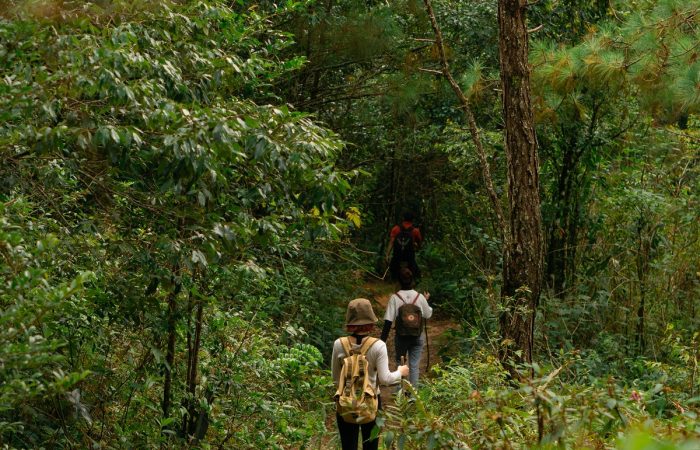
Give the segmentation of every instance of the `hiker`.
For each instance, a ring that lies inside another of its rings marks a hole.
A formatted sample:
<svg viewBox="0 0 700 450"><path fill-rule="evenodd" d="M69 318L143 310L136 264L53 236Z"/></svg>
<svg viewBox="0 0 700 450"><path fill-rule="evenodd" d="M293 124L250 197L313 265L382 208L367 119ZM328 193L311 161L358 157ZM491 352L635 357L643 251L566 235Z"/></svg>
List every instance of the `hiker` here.
<svg viewBox="0 0 700 450"><path fill-rule="evenodd" d="M384 324L380 339L386 342L393 324L395 324L395 355L397 364L401 362L401 357L408 353L409 381L414 388L418 388L419 370L419 365L423 348L426 342L427 337L424 330L426 320L432 317L433 309L428 303L429 293L420 294L413 289L414 279L413 274L409 268L402 268L399 277L400 289L390 297L386 310Z"/></svg>
<svg viewBox="0 0 700 450"><path fill-rule="evenodd" d="M350 335L338 339L334 342L331 366L334 383L338 390L336 394L336 418L343 450L356 450L358 445L358 437L360 430L362 435L363 450L373 450L378 448L378 437L370 439L376 420L376 413L381 407L379 384L388 385L399 383L402 377L408 376L409 370L407 365L400 366L393 373L389 369L386 343L369 335L375 329L377 320L369 300L361 298L350 301L346 313L346 328ZM363 395L362 400L358 402L356 397L344 402L346 394L340 391L352 381L346 372L351 368L346 366L357 362L353 355L363 359L362 363L367 365L368 371L359 370L360 375L366 374L364 381L368 386L360 385L360 391L374 393L368 396ZM365 410L353 411L363 400L367 402ZM340 379L345 373L348 377Z"/></svg>
<svg viewBox="0 0 700 450"><path fill-rule="evenodd" d="M390 239L385 256L385 261L388 261L390 252L392 252L391 259L389 265L391 275L393 280L399 280L399 272L401 268L406 267L410 269L416 279L420 278L420 272L415 259L415 253L422 243L423 239L419 228L413 225L413 214L410 212L404 212L402 223L394 226L390 233Z"/></svg>

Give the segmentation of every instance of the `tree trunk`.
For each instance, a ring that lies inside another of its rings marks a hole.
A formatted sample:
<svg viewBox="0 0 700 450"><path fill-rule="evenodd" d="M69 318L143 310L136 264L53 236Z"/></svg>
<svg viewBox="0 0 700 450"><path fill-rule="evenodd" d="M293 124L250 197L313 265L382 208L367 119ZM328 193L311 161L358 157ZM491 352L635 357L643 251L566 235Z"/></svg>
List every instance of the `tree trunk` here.
<svg viewBox="0 0 700 450"><path fill-rule="evenodd" d="M499 33L499 54L501 70L502 98L504 116L510 214L508 231L509 235L504 249L502 298L504 309L500 317L500 330L503 341L500 350L500 360L514 378L521 378L514 364L531 362L536 308L541 290L543 257L539 187L539 163L530 94L528 54L528 34L526 26L526 2L522 0L499 0L498 7Z"/></svg>
<svg viewBox="0 0 700 450"><path fill-rule="evenodd" d="M637 311L636 340L639 352L639 354L643 354L645 350L645 308L646 290L645 283L650 263L651 249L651 242L653 238L653 230L651 230L643 211L638 218L637 227L637 236L638 244L636 262L639 287L639 303Z"/></svg>
<svg viewBox="0 0 700 450"><path fill-rule="evenodd" d="M552 200L553 216L549 228L549 234L546 259L546 280L554 296L559 297L563 295L569 280L568 276L573 270L568 264L573 261L571 253L574 249L570 247L572 236L568 233L575 232L577 218L574 213L575 209L573 199L578 193L573 192L574 178L578 172L577 160L574 156L575 150L571 145L563 149L562 163L559 172L556 190L552 194Z"/></svg>
<svg viewBox="0 0 700 450"><path fill-rule="evenodd" d="M489 165L485 150L482 144L477 125L467 97L466 97L450 71L441 31L436 19L432 5L430 0L423 0L434 32L435 40L435 44L438 50L443 75L448 81L459 101L463 112L467 121L472 139L475 145L480 162L483 180L496 217L495 229L505 246L506 244L508 235L500 201L496 193L492 179Z"/></svg>
<svg viewBox="0 0 700 450"><path fill-rule="evenodd" d="M164 420L169 417L172 394L172 373L174 365L176 337L176 319L177 309L176 300L180 290L180 285L178 282L168 296L168 312L167 329L168 335L164 376L164 383L162 407Z"/></svg>
<svg viewBox="0 0 700 450"><path fill-rule="evenodd" d="M201 298L196 301L196 311L194 336L192 336L191 328L192 300L192 295L190 292L190 300L188 310L188 329L187 333L188 347L187 372L186 379L188 395L182 406L188 411L183 417L182 432L182 436L188 438L196 435L201 415L207 412L198 410L198 404L195 400L196 396L196 388L198 384L199 358L199 351L201 347L201 336L204 304Z"/></svg>

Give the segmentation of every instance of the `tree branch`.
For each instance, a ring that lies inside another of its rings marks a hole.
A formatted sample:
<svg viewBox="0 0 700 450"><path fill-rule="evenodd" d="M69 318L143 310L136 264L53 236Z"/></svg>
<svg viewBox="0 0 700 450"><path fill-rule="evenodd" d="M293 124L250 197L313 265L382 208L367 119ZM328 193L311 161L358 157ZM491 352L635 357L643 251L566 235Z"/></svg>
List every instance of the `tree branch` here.
<svg viewBox="0 0 700 450"><path fill-rule="evenodd" d="M427 73L434 74L442 76L445 74L441 71L430 69L422 68L418 68L419 71Z"/></svg>
<svg viewBox="0 0 700 450"><path fill-rule="evenodd" d="M444 47L443 38L432 7L431 0L424 0L425 7L431 22L435 37L435 42L438 49L442 69L441 74L445 76L459 100L468 123L472 139L476 147L479 159L481 164L482 174L488 195L495 213L497 221L496 228L504 245L509 236L500 201L494 187L490 171L490 167L482 144L474 116L470 106L468 98L464 94L456 81L450 71Z"/></svg>

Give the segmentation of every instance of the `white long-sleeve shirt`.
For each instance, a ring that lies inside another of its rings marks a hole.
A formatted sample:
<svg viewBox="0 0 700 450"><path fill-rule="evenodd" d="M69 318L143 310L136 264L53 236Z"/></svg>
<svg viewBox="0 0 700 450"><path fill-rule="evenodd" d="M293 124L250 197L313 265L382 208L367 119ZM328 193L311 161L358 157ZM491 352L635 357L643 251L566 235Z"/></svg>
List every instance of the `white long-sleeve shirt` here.
<svg viewBox="0 0 700 450"><path fill-rule="evenodd" d="M432 316L433 310L423 295L418 293L416 290L410 289L412 290L400 290L396 293L392 294L387 305L384 319L395 323L398 313L398 309L403 305L412 303L418 294L418 299L415 304L421 309L422 319L430 319Z"/></svg>
<svg viewBox="0 0 700 450"><path fill-rule="evenodd" d="M370 384L379 392L379 384L384 385L390 385L399 383L401 379L401 375L398 370L393 372L389 371L387 348L385 343L378 339L369 349L365 355L369 365L368 375ZM338 386L343 361L346 356L340 339L334 341L331 365L333 381L335 386ZM361 346L356 344L351 344L352 351L359 350Z"/></svg>

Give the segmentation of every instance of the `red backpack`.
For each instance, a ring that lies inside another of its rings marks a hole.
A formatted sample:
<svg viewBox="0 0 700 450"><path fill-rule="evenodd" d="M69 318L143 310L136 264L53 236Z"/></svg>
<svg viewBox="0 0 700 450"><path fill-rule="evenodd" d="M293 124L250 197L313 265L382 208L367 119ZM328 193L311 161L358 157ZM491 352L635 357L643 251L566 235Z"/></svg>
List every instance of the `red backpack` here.
<svg viewBox="0 0 700 450"><path fill-rule="evenodd" d="M400 261L412 261L415 254L415 242L413 234L414 227L412 226L405 228L401 225L399 225L400 231L394 239L393 248L394 257Z"/></svg>

